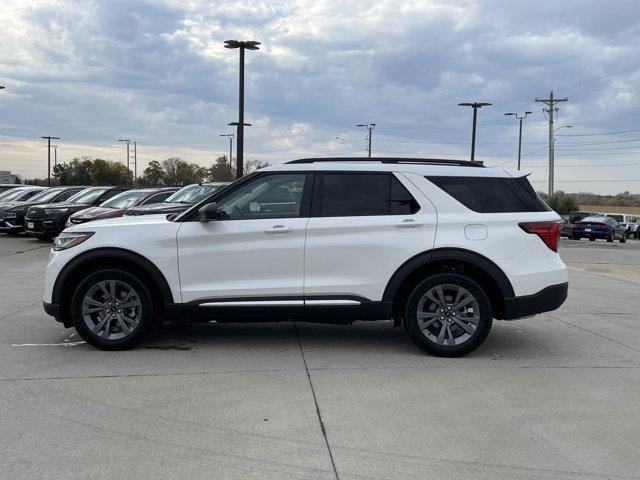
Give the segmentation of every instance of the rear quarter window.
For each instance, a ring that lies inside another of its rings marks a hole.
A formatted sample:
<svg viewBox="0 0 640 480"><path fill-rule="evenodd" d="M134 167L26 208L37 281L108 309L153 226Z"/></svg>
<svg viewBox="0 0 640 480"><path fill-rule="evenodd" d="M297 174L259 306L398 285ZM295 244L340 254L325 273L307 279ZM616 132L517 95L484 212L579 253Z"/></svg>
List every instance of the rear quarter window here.
<svg viewBox="0 0 640 480"><path fill-rule="evenodd" d="M459 202L468 208L479 213L537 212L551 210L544 201L540 199L526 177L511 178L489 177L437 176L430 176L426 178Z"/></svg>

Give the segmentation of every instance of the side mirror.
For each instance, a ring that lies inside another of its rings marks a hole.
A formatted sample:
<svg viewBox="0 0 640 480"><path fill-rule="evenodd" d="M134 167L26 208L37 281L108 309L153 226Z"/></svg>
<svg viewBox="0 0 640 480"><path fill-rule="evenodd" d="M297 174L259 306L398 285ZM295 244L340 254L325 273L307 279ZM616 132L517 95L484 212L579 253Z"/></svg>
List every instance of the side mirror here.
<svg viewBox="0 0 640 480"><path fill-rule="evenodd" d="M219 214L218 207L216 202L212 202L201 207L198 211L198 218L200 222L206 223L211 221L215 221L219 219Z"/></svg>

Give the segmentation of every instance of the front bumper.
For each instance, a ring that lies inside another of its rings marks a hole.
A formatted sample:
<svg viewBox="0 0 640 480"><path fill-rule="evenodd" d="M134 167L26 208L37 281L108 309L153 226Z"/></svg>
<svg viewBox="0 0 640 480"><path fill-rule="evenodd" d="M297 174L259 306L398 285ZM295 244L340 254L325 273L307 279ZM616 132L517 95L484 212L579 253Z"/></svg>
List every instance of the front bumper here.
<svg viewBox="0 0 640 480"><path fill-rule="evenodd" d="M24 223L24 229L26 233L36 235L58 235L65 227L66 217L62 219L58 218L46 218L48 217L40 218L26 217Z"/></svg>
<svg viewBox="0 0 640 480"><path fill-rule="evenodd" d="M0 233L13 232L19 232L23 230L24 226L22 222L16 221L16 219L7 219L3 220L0 220Z"/></svg>
<svg viewBox="0 0 640 480"><path fill-rule="evenodd" d="M567 297L568 291L568 283L563 283L544 288L543 290L531 295L506 298L504 302L504 313L502 319L507 320L512 320L554 310L558 308L563 304Z"/></svg>
<svg viewBox="0 0 640 480"><path fill-rule="evenodd" d="M59 304L54 304L43 301L43 306L45 313L53 317L58 322L63 324L67 328L73 326L70 321L65 321L62 317L61 312L62 310Z"/></svg>

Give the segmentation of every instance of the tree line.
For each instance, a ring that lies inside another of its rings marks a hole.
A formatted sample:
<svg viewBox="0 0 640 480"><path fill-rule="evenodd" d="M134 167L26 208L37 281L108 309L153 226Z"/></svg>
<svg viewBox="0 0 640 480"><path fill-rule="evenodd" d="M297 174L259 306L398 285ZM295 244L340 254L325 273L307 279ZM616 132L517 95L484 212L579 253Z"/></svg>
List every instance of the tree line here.
<svg viewBox="0 0 640 480"><path fill-rule="evenodd" d="M152 160L137 179L133 179L133 172L122 163L98 158L86 157L76 158L66 163L60 163L53 167L53 185L85 185L89 186L110 185L167 186L180 186L207 181L221 181L230 182L236 179L235 169L226 156L220 156L210 166L204 167L177 157L172 157L160 161ZM247 174L270 165L266 162L253 160L246 163L245 170ZM46 185L47 179L33 179L26 182L31 184Z"/></svg>

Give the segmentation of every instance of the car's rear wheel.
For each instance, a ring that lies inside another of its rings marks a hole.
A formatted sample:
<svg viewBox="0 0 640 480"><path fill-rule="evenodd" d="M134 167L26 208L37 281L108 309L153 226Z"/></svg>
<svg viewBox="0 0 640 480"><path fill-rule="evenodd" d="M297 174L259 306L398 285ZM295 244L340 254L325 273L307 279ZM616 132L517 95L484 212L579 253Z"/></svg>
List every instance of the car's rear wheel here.
<svg viewBox="0 0 640 480"><path fill-rule="evenodd" d="M406 302L404 316L405 328L412 339L421 348L432 355L452 357L464 355L474 350L484 342L491 328L492 322L491 304L485 292L479 284L467 276L455 273L443 273L430 276L414 287Z"/></svg>
<svg viewBox="0 0 640 480"><path fill-rule="evenodd" d="M619 240L620 243L626 243L627 239L627 235L625 234L623 234L621 238Z"/></svg>
<svg viewBox="0 0 640 480"><path fill-rule="evenodd" d="M94 272L81 281L73 294L71 302L71 313L74 326L83 339L95 347L106 350L122 350L134 347L147 335L151 327L154 314L152 298L145 283L131 273L117 269L105 269Z"/></svg>
<svg viewBox="0 0 640 480"><path fill-rule="evenodd" d="M589 241L595 241L596 240L595 237L589 237Z"/></svg>
<svg viewBox="0 0 640 480"><path fill-rule="evenodd" d="M610 243L614 242L614 235L616 235L612 232L606 239L608 243Z"/></svg>

